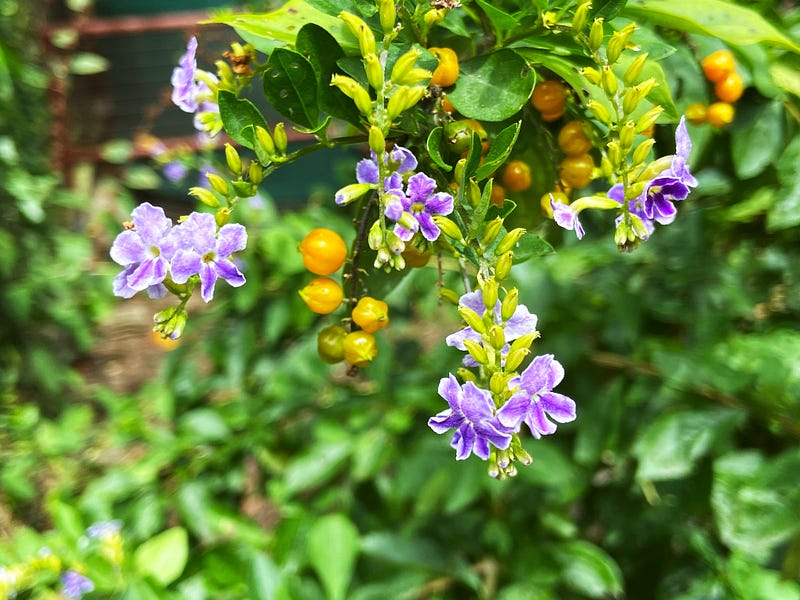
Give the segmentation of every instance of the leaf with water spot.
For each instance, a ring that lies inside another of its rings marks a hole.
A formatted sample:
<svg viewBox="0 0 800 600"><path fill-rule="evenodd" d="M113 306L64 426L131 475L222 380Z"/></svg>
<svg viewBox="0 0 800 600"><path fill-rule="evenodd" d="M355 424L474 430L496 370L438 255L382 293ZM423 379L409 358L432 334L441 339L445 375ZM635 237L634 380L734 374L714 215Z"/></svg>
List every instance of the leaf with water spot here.
<svg viewBox="0 0 800 600"><path fill-rule="evenodd" d="M232 139L246 147L253 149L253 127L257 124L267 129L268 126L263 116L256 106L250 100L237 98L233 92L226 90L218 90L218 102L220 110L220 114L225 130Z"/></svg>
<svg viewBox="0 0 800 600"><path fill-rule="evenodd" d="M284 48L276 48L271 54L267 62L263 76L263 85L265 96L272 106L282 115L293 122L308 128L315 128L319 122L319 109L317 99L317 80L314 69L309 61L300 53Z"/></svg>

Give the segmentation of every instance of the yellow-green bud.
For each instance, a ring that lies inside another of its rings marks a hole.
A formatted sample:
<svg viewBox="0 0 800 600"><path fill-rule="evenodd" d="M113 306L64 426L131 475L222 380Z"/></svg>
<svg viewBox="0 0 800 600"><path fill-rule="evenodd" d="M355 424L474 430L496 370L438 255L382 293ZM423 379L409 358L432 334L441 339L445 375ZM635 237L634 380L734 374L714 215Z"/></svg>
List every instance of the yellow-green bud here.
<svg viewBox="0 0 800 600"><path fill-rule="evenodd" d="M231 193L230 187L227 181L219 175L215 173L208 172L206 174L206 178L214 191L225 197L230 197Z"/></svg>
<svg viewBox="0 0 800 600"><path fill-rule="evenodd" d="M634 138L635 123L629 119L619 131L619 140L622 153L625 154L629 151L633 144Z"/></svg>
<svg viewBox="0 0 800 600"><path fill-rule="evenodd" d="M672 156L665 156L657 159L648 164L636 178L636 182L640 182L645 183L651 180L659 174L670 167L672 163Z"/></svg>
<svg viewBox="0 0 800 600"><path fill-rule="evenodd" d="M453 290L442 286L439 290L439 297L443 300L451 304L458 306L459 304L460 296Z"/></svg>
<svg viewBox="0 0 800 600"><path fill-rule="evenodd" d="M637 146L633 153L632 157L633 165L635 166L644 163L650 152L652 148L655 143L655 140L651 138L647 138Z"/></svg>
<svg viewBox="0 0 800 600"><path fill-rule="evenodd" d="M591 67L584 67L578 70L589 82L595 85L600 85L602 77L601 73L598 69Z"/></svg>
<svg viewBox="0 0 800 600"><path fill-rule="evenodd" d="M502 397L507 390L507 377L502 371L497 371L492 374L489 383L489 389L495 396Z"/></svg>
<svg viewBox="0 0 800 600"><path fill-rule="evenodd" d="M591 8L591 1L586 1L579 5L576 9L571 26L573 35L581 33L586 25L589 11Z"/></svg>
<svg viewBox="0 0 800 600"><path fill-rule="evenodd" d="M372 88L376 90L382 90L384 83L384 79L383 68L377 55L373 53L364 57L364 62L367 79Z"/></svg>
<svg viewBox="0 0 800 600"><path fill-rule="evenodd" d="M363 183L356 183L352 184L349 184L338 190L335 195L335 203L339 206L343 206L361 198L367 193L375 187L371 184Z"/></svg>
<svg viewBox="0 0 800 600"><path fill-rule="evenodd" d="M481 245L485 247L490 245L495 240L499 233L504 221L502 217L497 217L485 224L484 231L481 238Z"/></svg>
<svg viewBox="0 0 800 600"><path fill-rule="evenodd" d="M226 61L219 60L214 63L217 68L217 79L228 88L235 88L235 78L232 70L230 66Z"/></svg>
<svg viewBox="0 0 800 600"><path fill-rule="evenodd" d="M378 0L378 9L381 26L384 34L388 34L392 32L395 26L396 18L396 9L394 0Z"/></svg>
<svg viewBox="0 0 800 600"><path fill-rule="evenodd" d="M636 109L638 105L658 84L654 78L649 78L628 89L623 99L623 109L627 114L631 114Z"/></svg>
<svg viewBox="0 0 800 600"><path fill-rule="evenodd" d="M267 164L275 153L275 146L274 141L268 130L256 124L255 131L256 151L260 161L264 164ZM259 146L263 153L265 160L262 159L262 153L259 152Z"/></svg>
<svg viewBox="0 0 800 600"><path fill-rule="evenodd" d="M510 352L514 352L520 349L529 349L536 338L541 337L538 331L531 333L527 333L520 337L515 340L511 343Z"/></svg>
<svg viewBox="0 0 800 600"><path fill-rule="evenodd" d="M375 152L378 156L382 156L386 149L385 138L381 128L375 125L371 125L369 133L369 145L371 150Z"/></svg>
<svg viewBox="0 0 800 600"><path fill-rule="evenodd" d="M422 68L413 68L406 72L404 76L393 82L402 85L415 85L423 83L427 85L432 76L432 72Z"/></svg>
<svg viewBox="0 0 800 600"><path fill-rule="evenodd" d="M286 154L288 147L288 138L285 129L285 125L282 121L275 125L273 132L273 138L277 152L282 155Z"/></svg>
<svg viewBox="0 0 800 600"><path fill-rule="evenodd" d="M479 334L485 333L486 329L482 317L473 310L463 305L458 305L458 311L462 318L466 323L466 324Z"/></svg>
<svg viewBox="0 0 800 600"><path fill-rule="evenodd" d="M481 288L484 305L488 310L493 311L498 299L499 286L495 278L491 277L484 281Z"/></svg>
<svg viewBox="0 0 800 600"><path fill-rule="evenodd" d="M494 325L489 329L488 334L489 342L493 348L499 351L505 346L505 335L504 328L498 325Z"/></svg>
<svg viewBox="0 0 800 600"><path fill-rule="evenodd" d="M225 151L226 161L229 168L236 176L240 176L242 173L242 161L236 149L231 144L227 143L225 145Z"/></svg>
<svg viewBox="0 0 800 600"><path fill-rule="evenodd" d="M405 249L405 244L394 231L388 230L385 237L387 248L396 255L400 255Z"/></svg>
<svg viewBox="0 0 800 600"><path fill-rule="evenodd" d="M353 100L358 110L365 115L370 115L372 112L372 101L367 90L362 87L357 81L344 75L334 74L331 80L331 85L336 87Z"/></svg>
<svg viewBox="0 0 800 600"><path fill-rule="evenodd" d="M595 18L591 26L588 40L590 52L597 52L602 45L604 33L603 30L603 18Z"/></svg>
<svg viewBox="0 0 800 600"><path fill-rule="evenodd" d="M159 312L154 315L154 322L157 324L153 327L153 331L157 332L164 338L169 338L176 340L182 335L187 321L188 315L185 309L180 309L172 307Z"/></svg>
<svg viewBox="0 0 800 600"><path fill-rule="evenodd" d="M607 150L607 154L608 158L612 165L616 166L620 165L623 159L623 155L621 151L620 144L618 140L611 140L606 144Z"/></svg>
<svg viewBox="0 0 800 600"><path fill-rule="evenodd" d="M503 321L507 321L512 317L518 306L519 292L515 286L507 292L501 304L501 316Z"/></svg>
<svg viewBox="0 0 800 600"><path fill-rule="evenodd" d="M648 52L643 52L636 57L631 63L626 70L623 77L624 82L629 86L634 85L640 76L648 56Z"/></svg>
<svg viewBox="0 0 800 600"><path fill-rule="evenodd" d="M440 215L436 215L432 217L437 227L446 235L451 238L459 241L463 241L463 235L460 229L456 223L448 218Z"/></svg>
<svg viewBox="0 0 800 600"><path fill-rule="evenodd" d="M428 89L422 86L400 86L389 99L387 106L387 115L390 121L394 120L403 112L411 108L417 104Z"/></svg>
<svg viewBox="0 0 800 600"><path fill-rule="evenodd" d="M607 95L612 96L615 94L618 88L618 81L616 76L610 67L605 66L602 68L601 79L601 84L603 89Z"/></svg>
<svg viewBox="0 0 800 600"><path fill-rule="evenodd" d="M376 53L376 44L374 34L365 21L359 17L346 11L341 11L338 16L344 21L348 28L358 41L361 54L364 57Z"/></svg>
<svg viewBox="0 0 800 600"><path fill-rule="evenodd" d="M601 157L600 170L603 176L607 178L611 178L614 172L614 166L604 153Z"/></svg>
<svg viewBox="0 0 800 600"><path fill-rule="evenodd" d="M421 53L421 52L418 48L412 47L412 48L399 57L392 68L390 78L393 83L401 84L403 79L406 75L415 65Z"/></svg>
<svg viewBox="0 0 800 600"><path fill-rule="evenodd" d="M446 9L433 9L424 14L424 21L428 28L430 28L434 26L443 20L446 15Z"/></svg>
<svg viewBox="0 0 800 600"><path fill-rule="evenodd" d="M214 216L215 217L215 221L218 227L222 227L230 221L231 208L223 207L218 209Z"/></svg>
<svg viewBox="0 0 800 600"><path fill-rule="evenodd" d="M484 365L488 363L487 353L482 345L470 339L465 339L463 343L468 352L476 362Z"/></svg>
<svg viewBox="0 0 800 600"><path fill-rule="evenodd" d="M258 161L251 161L248 168L248 178L250 182L257 186L263 181L264 177L263 169L261 165Z"/></svg>
<svg viewBox="0 0 800 600"><path fill-rule="evenodd" d="M454 171L454 180L459 186L463 184L464 175L466 164L466 159L463 158L458 160L455 166Z"/></svg>
<svg viewBox="0 0 800 600"><path fill-rule="evenodd" d="M467 201L471 207L476 208L479 206L481 199L482 194L479 186L474 178L470 178L467 183L466 194Z"/></svg>
<svg viewBox="0 0 800 600"><path fill-rule="evenodd" d="M495 276L498 281L502 281L509 275L513 262L513 252L509 251L499 256L495 269Z"/></svg>
<svg viewBox="0 0 800 600"><path fill-rule="evenodd" d="M220 206L219 200L213 192L205 188L199 187L193 187L188 190L189 195L194 197L204 204L212 208L216 208Z"/></svg>
<svg viewBox="0 0 800 600"><path fill-rule="evenodd" d="M626 47L630 38L636 29L635 23L630 23L621 30L612 34L606 48L606 53L607 59L610 64L616 63L625 47Z"/></svg>
<svg viewBox="0 0 800 600"><path fill-rule="evenodd" d="M527 231L523 228L515 228L506 234L495 249L495 255L498 256L512 250Z"/></svg>
<svg viewBox="0 0 800 600"><path fill-rule="evenodd" d="M648 237L649 233L642 219L637 215L633 213L629 213L630 220L630 224L632 229L636 236L641 239L645 239Z"/></svg>
<svg viewBox="0 0 800 600"><path fill-rule="evenodd" d="M506 372L510 372L515 371L520 364L530 355L531 351L526 348L520 348L518 349L509 351L506 357L505 366Z"/></svg>
<svg viewBox="0 0 800 600"><path fill-rule="evenodd" d="M591 100L586 104L586 108L601 122L607 125L611 124L611 116L609 111L604 105L599 102L595 100Z"/></svg>
<svg viewBox="0 0 800 600"><path fill-rule="evenodd" d="M462 381L466 383L472 381L470 382L476 383L477 379L476 375L471 371L461 366L456 372L457 377Z"/></svg>
<svg viewBox="0 0 800 600"><path fill-rule="evenodd" d="M640 133L650 128L660 116L664 109L659 105L655 105L636 121L636 133Z"/></svg>

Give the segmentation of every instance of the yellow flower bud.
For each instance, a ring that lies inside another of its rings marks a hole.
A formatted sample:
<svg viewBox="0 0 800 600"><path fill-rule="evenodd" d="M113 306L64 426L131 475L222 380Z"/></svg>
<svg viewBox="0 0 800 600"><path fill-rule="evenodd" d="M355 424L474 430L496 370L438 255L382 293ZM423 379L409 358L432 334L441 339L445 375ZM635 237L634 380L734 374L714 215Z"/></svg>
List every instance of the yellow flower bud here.
<svg viewBox="0 0 800 600"><path fill-rule="evenodd" d="M415 65L421 53L421 52L418 48L412 47L412 48L399 57L393 66L390 77L391 81L399 84L404 77Z"/></svg>
<svg viewBox="0 0 800 600"><path fill-rule="evenodd" d="M396 9L394 0L378 0L378 9L381 26L384 34L388 34L392 32L395 26L396 18Z"/></svg>
<svg viewBox="0 0 800 600"><path fill-rule="evenodd" d="M481 335L486 332L486 327L480 315L479 315L473 310L463 305L459 305L457 309L462 318L468 326Z"/></svg>
<svg viewBox="0 0 800 600"><path fill-rule="evenodd" d="M460 229L456 223L448 218L440 215L434 215L432 218L437 227L446 235L451 238L459 241L463 241L463 235Z"/></svg>
<svg viewBox="0 0 800 600"><path fill-rule="evenodd" d="M470 339L464 339L464 345L468 352L477 363L485 365L489 362L486 351L482 345Z"/></svg>
<svg viewBox="0 0 800 600"><path fill-rule="evenodd" d="M506 234L495 249L495 255L498 256L512 250L527 231L523 228L515 228Z"/></svg>
<svg viewBox="0 0 800 600"><path fill-rule="evenodd" d="M374 34L365 21L359 17L346 11L341 11L338 16L344 21L348 28L358 41L361 54L364 57L376 53L376 44Z"/></svg>
<svg viewBox="0 0 800 600"><path fill-rule="evenodd" d="M387 106L387 114L390 121L396 119L400 114L416 105L421 99L427 90L427 88L420 86L401 86L389 99Z"/></svg>
<svg viewBox="0 0 800 600"><path fill-rule="evenodd" d="M595 100L591 100L586 104L586 108L601 122L607 125L611 124L611 116L609 111L604 105L599 102Z"/></svg>
<svg viewBox="0 0 800 600"><path fill-rule="evenodd" d="M219 175L215 173L208 172L204 175L214 191L225 197L230 197L231 193L230 187L227 181Z"/></svg>
<svg viewBox="0 0 800 600"><path fill-rule="evenodd" d="M606 54L609 64L613 64L617 62L622 52L627 45L630 38L636 29L635 23L630 23L621 30L613 33L606 47Z"/></svg>
<svg viewBox="0 0 800 600"><path fill-rule="evenodd" d="M502 281L509 275L513 262L513 252L509 251L499 256L495 269L495 276L498 281Z"/></svg>
<svg viewBox="0 0 800 600"><path fill-rule="evenodd" d="M383 68L376 54L370 54L364 57L364 62L367 79L371 87L376 90L382 90L384 83L384 79Z"/></svg>
<svg viewBox="0 0 800 600"><path fill-rule="evenodd" d="M596 52L601 47L604 35L603 28L603 18L595 18L591 26L589 36L589 48L591 52Z"/></svg>
<svg viewBox="0 0 800 600"><path fill-rule="evenodd" d="M650 152L652 148L655 143L655 139L649 138L639 144L634 151L632 157L632 161L634 166L644 163Z"/></svg>
<svg viewBox="0 0 800 600"><path fill-rule="evenodd" d="M481 239L481 245L485 247L490 245L495 240L503 225L503 218L497 217L485 224L483 233Z"/></svg>
<svg viewBox="0 0 800 600"><path fill-rule="evenodd" d="M634 85L640 76L648 56L648 52L643 52L636 57L631 63L626 70L623 77L624 82L629 86Z"/></svg>
<svg viewBox="0 0 800 600"><path fill-rule="evenodd" d="M331 81L331 85L336 87L353 100L360 112L365 115L371 115L373 107L372 101L367 90L362 87L358 82L351 78L343 75L333 74Z"/></svg>
<svg viewBox="0 0 800 600"><path fill-rule="evenodd" d="M227 164L232 173L238 176L242 175L242 161L236 149L231 144L227 143L225 145L225 155Z"/></svg>
<svg viewBox="0 0 800 600"><path fill-rule="evenodd" d="M382 156L385 151L386 144L384 135L380 127L372 125L369 131L369 145L371 150L375 152L378 156Z"/></svg>
<svg viewBox="0 0 800 600"><path fill-rule="evenodd" d="M591 7L591 1L586 1L578 6L573 17L571 26L573 34L581 33L586 25L588 18L588 14Z"/></svg>
<svg viewBox="0 0 800 600"><path fill-rule="evenodd" d="M504 321L508 321L513 315L517 308L518 304L519 293L518 289L514 287L507 292L501 304L501 316Z"/></svg>
<svg viewBox="0 0 800 600"><path fill-rule="evenodd" d="M285 129L285 124L281 122L275 125L273 132L273 137L276 149L281 155L285 155L288 148L288 138Z"/></svg>
<svg viewBox="0 0 800 600"><path fill-rule="evenodd" d="M607 95L612 96L615 94L618 88L618 81L615 75L609 66L605 66L602 68L601 79L601 85Z"/></svg>
<svg viewBox="0 0 800 600"><path fill-rule="evenodd" d="M442 286L439 290L439 297L443 300L451 304L458 306L460 298L458 294L453 290Z"/></svg>
<svg viewBox="0 0 800 600"><path fill-rule="evenodd" d="M188 190L189 195L194 197L204 204L212 208L216 208L220 206L219 200L213 192L205 188L199 187L193 187Z"/></svg>

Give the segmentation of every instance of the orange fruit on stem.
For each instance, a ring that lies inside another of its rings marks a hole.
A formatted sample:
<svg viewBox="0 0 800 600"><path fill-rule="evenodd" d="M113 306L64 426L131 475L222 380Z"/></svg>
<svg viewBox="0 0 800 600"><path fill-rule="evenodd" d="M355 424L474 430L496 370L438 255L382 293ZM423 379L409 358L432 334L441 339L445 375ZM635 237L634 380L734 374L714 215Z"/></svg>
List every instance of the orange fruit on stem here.
<svg viewBox="0 0 800 600"><path fill-rule="evenodd" d="M707 110L707 122L714 127L721 128L727 126L734 120L735 114L735 108L730 103L722 102L715 102L710 105Z"/></svg>
<svg viewBox="0 0 800 600"><path fill-rule="evenodd" d="M701 66L707 79L712 82L717 82L722 80L735 71L736 63L734 56L728 49L720 49L706 56L701 62Z"/></svg>
<svg viewBox="0 0 800 600"><path fill-rule="evenodd" d="M546 80L535 85L531 99L531 103L542 114L542 118L546 121L554 121L564 114L568 94L566 86L558 80Z"/></svg>
<svg viewBox="0 0 800 600"><path fill-rule="evenodd" d="M714 89L716 97L721 101L729 103L734 103L742 96L744 89L742 78L738 73L733 72L723 79L715 83Z"/></svg>
<svg viewBox="0 0 800 600"><path fill-rule="evenodd" d="M360 328L368 333L373 333L389 324L388 307L386 303L369 296L363 296L358 302L351 312L351 318Z"/></svg>
<svg viewBox="0 0 800 600"><path fill-rule="evenodd" d="M592 147L591 142L585 133L582 122L576 120L566 123L561 129L558 135L557 142L560 149L568 156L577 156L588 152Z"/></svg>
<svg viewBox="0 0 800 600"><path fill-rule="evenodd" d="M360 368L367 366L378 354L378 350L374 334L359 330L348 333L343 342L344 354L344 358L347 363Z"/></svg>
<svg viewBox="0 0 800 600"><path fill-rule="evenodd" d="M565 185L571 188L581 188L585 187L591 182L594 165L592 155L585 153L574 156L568 156L563 159L560 166L559 174L562 181Z"/></svg>
<svg viewBox="0 0 800 600"><path fill-rule="evenodd" d="M311 281L308 285L299 291L300 296L312 312L319 314L329 314L339 307L343 299L343 291L339 283L327 277L317 277Z"/></svg>
<svg viewBox="0 0 800 600"><path fill-rule="evenodd" d="M502 175L502 183L505 188L511 191L516 192L524 191L530 187L532 183L532 178L530 166L525 162L521 160L513 160L507 163Z"/></svg>
<svg viewBox="0 0 800 600"><path fill-rule="evenodd" d="M347 247L342 237L334 231L326 228L317 228L310 231L299 245L298 249L302 255L303 261L306 268L313 273L319 275L329 275L341 268L347 255Z"/></svg>
<svg viewBox="0 0 800 600"><path fill-rule="evenodd" d="M445 47L440 48L432 47L427 50L434 54L439 62L431 77L430 84L437 85L441 87L448 87L452 85L457 81L459 74L459 66L457 54L452 49Z"/></svg>

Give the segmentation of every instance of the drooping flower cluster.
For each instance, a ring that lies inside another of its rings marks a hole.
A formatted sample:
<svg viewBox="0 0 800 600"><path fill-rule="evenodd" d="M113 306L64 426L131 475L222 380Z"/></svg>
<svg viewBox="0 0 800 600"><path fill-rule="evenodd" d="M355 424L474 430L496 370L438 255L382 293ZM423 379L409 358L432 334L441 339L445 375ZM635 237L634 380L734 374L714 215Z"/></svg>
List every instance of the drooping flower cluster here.
<svg viewBox="0 0 800 600"><path fill-rule="evenodd" d="M479 387L475 381L467 380L462 386L452 374L440 381L438 394L448 402L449 408L429 419L428 423L432 430L440 434L455 429L450 445L456 450L456 460L466 459L473 453L482 459L491 461L490 473L496 476L514 474L512 462L515 458L526 464L531 460L520 444L518 434L524 422L535 438L554 433L558 423L570 422L576 418L576 407L573 399L552 390L564 379L564 369L551 354L537 356L520 374L514 371L529 353L528 347L539 334L536 329L537 317L521 304L497 301L492 308L485 307L484 292L479 290L463 295L460 300L460 311L470 325L446 338L446 343L469 353L463 361L465 365L481 367L485 374L491 372L489 389Z"/></svg>
<svg viewBox="0 0 800 600"><path fill-rule="evenodd" d="M179 59L179 65L173 69L171 83L173 87L172 98L173 103L186 113L195 113L194 126L199 131L204 131L213 136L221 131L222 124L219 118L219 107L216 101L216 86L218 82L217 76L197 68L196 52L198 45L197 39L193 35L187 44L187 52Z"/></svg>
<svg viewBox="0 0 800 600"><path fill-rule="evenodd" d="M163 297L168 290L187 297L191 295L191 289L175 288L190 281L199 281L202 299L208 303L213 297L216 282L220 277L236 288L245 283L245 278L232 259L232 254L246 248L247 236L245 228L239 224L226 224L218 228L213 215L206 213L193 213L175 226L161 208L145 202L133 210L131 221L115 240L110 249L111 258L125 269L114 278L113 289L115 295L128 298L145 289L150 297Z"/></svg>

